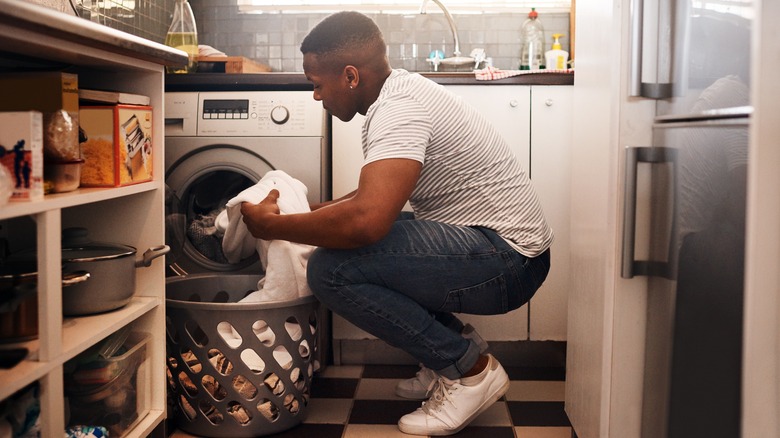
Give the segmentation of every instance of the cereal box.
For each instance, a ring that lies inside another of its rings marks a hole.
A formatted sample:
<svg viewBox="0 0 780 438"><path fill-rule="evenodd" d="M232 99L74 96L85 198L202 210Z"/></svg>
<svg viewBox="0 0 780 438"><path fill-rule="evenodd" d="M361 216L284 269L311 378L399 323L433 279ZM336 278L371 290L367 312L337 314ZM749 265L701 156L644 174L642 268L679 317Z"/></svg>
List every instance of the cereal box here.
<svg viewBox="0 0 780 438"><path fill-rule="evenodd" d="M152 142L152 106L120 105L106 106L81 106L79 116L81 127L87 139L80 144L85 161L81 175L81 187L113 187L127 185L152 180L153 151Z"/></svg>
<svg viewBox="0 0 780 438"><path fill-rule="evenodd" d="M11 201L33 201L43 199L44 194L43 185L43 120L42 113L38 111L25 111L23 112L0 112L0 163L6 167L11 175L14 186Z"/></svg>

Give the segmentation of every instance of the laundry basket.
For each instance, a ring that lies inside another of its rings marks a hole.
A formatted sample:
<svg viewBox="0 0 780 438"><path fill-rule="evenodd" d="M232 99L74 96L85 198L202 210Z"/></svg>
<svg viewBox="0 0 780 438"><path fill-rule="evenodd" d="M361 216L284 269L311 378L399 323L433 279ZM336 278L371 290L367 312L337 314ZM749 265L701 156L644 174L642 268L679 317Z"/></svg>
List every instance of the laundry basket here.
<svg viewBox="0 0 780 438"><path fill-rule="evenodd" d="M309 398L312 376L315 369L316 335L318 329L317 300L312 296L282 302L238 303L247 294L256 290L259 276L241 275L200 274L171 278L167 281L166 308L169 401L178 429L200 436L219 437L253 437L276 433L292 428L304 419Z"/></svg>

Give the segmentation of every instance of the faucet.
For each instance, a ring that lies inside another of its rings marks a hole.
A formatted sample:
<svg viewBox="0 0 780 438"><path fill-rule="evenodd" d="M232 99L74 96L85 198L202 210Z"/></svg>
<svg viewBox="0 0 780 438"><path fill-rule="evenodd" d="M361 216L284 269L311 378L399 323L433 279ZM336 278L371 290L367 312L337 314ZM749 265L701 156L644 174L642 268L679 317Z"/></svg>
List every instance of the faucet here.
<svg viewBox="0 0 780 438"><path fill-rule="evenodd" d="M461 54L459 46L459 40L456 27L453 19L451 15L445 6L438 0L431 0L440 7L444 14L447 20L453 36L454 40L454 57L460 57ZM420 14L426 14L426 5L430 0L423 0L420 9Z"/></svg>

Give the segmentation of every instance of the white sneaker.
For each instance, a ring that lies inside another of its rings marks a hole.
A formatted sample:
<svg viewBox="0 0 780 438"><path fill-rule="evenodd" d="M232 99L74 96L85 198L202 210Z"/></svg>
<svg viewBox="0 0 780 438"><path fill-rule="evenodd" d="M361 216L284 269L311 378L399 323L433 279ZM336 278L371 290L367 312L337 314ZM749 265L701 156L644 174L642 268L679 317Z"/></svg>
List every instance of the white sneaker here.
<svg viewBox="0 0 780 438"><path fill-rule="evenodd" d="M401 397L416 400L425 400L429 398L439 376L436 372L420 364L421 369L416 373L415 377L401 381L396 385L396 394ZM466 324L462 331L462 335L466 338L473 339L480 348L480 353L484 353L488 346L487 342L482 338L470 324Z"/></svg>
<svg viewBox="0 0 780 438"><path fill-rule="evenodd" d="M440 376L430 399L425 402L415 411L402 417L398 423L399 430L405 434L436 436L452 435L460 431L506 393L510 382L508 377L502 366L492 355L488 355L489 360L486 369L476 376L454 380Z"/></svg>
<svg viewBox="0 0 780 438"><path fill-rule="evenodd" d="M416 400L424 400L430 397L430 395L439 377L436 372L420 364L420 369L413 378L407 379L399 382L396 387L396 394L401 397Z"/></svg>

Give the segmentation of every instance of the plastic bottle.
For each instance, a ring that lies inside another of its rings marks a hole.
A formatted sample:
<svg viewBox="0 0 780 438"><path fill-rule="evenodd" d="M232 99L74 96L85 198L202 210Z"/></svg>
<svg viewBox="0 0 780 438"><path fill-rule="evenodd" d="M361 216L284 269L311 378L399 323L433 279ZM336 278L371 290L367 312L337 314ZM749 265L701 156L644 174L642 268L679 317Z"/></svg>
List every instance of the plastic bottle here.
<svg viewBox="0 0 780 438"><path fill-rule="evenodd" d="M196 22L191 7L187 0L176 0L172 22L167 33L165 43L168 46L182 50L188 53L189 57L189 62L187 66L181 67L166 67L167 73L194 73L197 69L198 43Z"/></svg>
<svg viewBox="0 0 780 438"><path fill-rule="evenodd" d="M521 40L522 44L520 65L519 66L520 70L536 70L545 68L544 47L544 43L545 39L543 26L538 19L538 14L533 7L531 11L528 15L528 19L523 24L521 30Z"/></svg>
<svg viewBox="0 0 780 438"><path fill-rule="evenodd" d="M568 61L568 52L562 50L559 38L564 35L556 33L552 35L554 40L552 47L552 50L546 51L546 67L549 69L566 69Z"/></svg>

